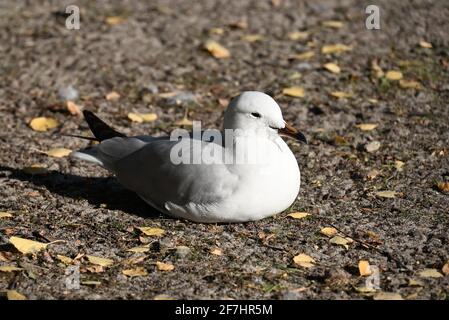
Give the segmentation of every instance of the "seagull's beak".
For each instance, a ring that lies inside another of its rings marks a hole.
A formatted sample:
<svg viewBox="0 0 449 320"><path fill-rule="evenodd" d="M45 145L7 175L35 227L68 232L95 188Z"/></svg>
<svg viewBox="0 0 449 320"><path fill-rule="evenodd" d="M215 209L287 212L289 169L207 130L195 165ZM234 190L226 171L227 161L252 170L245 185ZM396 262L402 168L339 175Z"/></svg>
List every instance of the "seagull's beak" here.
<svg viewBox="0 0 449 320"><path fill-rule="evenodd" d="M285 123L285 127L277 130L282 135L290 137L295 139L306 144L308 144L307 140L303 133L302 133L289 124Z"/></svg>

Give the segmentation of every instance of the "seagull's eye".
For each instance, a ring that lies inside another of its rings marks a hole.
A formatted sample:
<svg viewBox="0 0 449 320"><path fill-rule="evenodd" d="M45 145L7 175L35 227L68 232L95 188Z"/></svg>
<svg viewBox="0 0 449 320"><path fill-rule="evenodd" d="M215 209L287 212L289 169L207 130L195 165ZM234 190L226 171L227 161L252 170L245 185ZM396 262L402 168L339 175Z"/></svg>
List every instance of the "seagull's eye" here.
<svg viewBox="0 0 449 320"><path fill-rule="evenodd" d="M259 118L262 116L258 113L256 112L252 112L254 113L251 113L251 116L255 118Z"/></svg>

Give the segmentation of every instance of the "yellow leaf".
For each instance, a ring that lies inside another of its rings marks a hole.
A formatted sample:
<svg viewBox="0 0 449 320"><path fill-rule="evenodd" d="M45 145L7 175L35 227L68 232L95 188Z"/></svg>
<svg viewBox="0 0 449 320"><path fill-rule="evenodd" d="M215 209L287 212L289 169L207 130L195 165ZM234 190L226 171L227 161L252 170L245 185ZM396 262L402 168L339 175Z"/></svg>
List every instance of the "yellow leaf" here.
<svg viewBox="0 0 449 320"><path fill-rule="evenodd" d="M449 182L438 182L436 186L437 186L438 189L442 192L449 192Z"/></svg>
<svg viewBox="0 0 449 320"><path fill-rule="evenodd" d="M221 249L215 248L216 249L212 249L210 252L211 254L221 256L223 254Z"/></svg>
<svg viewBox="0 0 449 320"><path fill-rule="evenodd" d="M106 267L111 266L114 262L112 259L104 258L91 255L86 255L85 257L87 258L90 263L104 267Z"/></svg>
<svg viewBox="0 0 449 320"><path fill-rule="evenodd" d="M44 165L36 164L31 165L31 166L23 168L23 172L27 173L28 174L35 175L44 174L48 172L48 171Z"/></svg>
<svg viewBox="0 0 449 320"><path fill-rule="evenodd" d="M370 123L362 123L364 124L360 124L356 125L356 127L363 131L369 131L373 130L378 127L378 124Z"/></svg>
<svg viewBox="0 0 449 320"><path fill-rule="evenodd" d="M397 293L387 292L380 292L373 296L374 301L375 300L403 300L403 299L401 295Z"/></svg>
<svg viewBox="0 0 449 320"><path fill-rule="evenodd" d="M314 266L315 264L315 260L311 257L305 254L298 254L300 255L296 255L293 259L294 263L302 267L306 268L310 268Z"/></svg>
<svg viewBox="0 0 449 320"><path fill-rule="evenodd" d="M421 277L428 278L436 278L443 277L443 276L439 271L435 269L432 269L428 268L430 269L425 269L419 272L419 276Z"/></svg>
<svg viewBox="0 0 449 320"><path fill-rule="evenodd" d="M397 160L395 161L395 165L394 165L397 171L401 172L402 170L403 172L403 167L405 164L403 161Z"/></svg>
<svg viewBox="0 0 449 320"><path fill-rule="evenodd" d="M291 32L287 35L289 39L295 41L299 40L303 40L307 38L308 38L309 34L308 32L294 31L295 32Z"/></svg>
<svg viewBox="0 0 449 320"><path fill-rule="evenodd" d="M380 78L384 76L384 73L380 66L378 64L376 60L373 60L371 64L371 67L373 71L376 78Z"/></svg>
<svg viewBox="0 0 449 320"><path fill-rule="evenodd" d="M284 88L282 92L284 95L294 97L304 97L305 93L303 88L294 86L295 87Z"/></svg>
<svg viewBox="0 0 449 320"><path fill-rule="evenodd" d="M385 76L388 80L395 81L401 80L403 77L402 73L399 71L394 70L390 70L389 72L388 70Z"/></svg>
<svg viewBox="0 0 449 320"><path fill-rule="evenodd" d="M321 52L324 54L328 54L339 53L352 50L352 47L343 44L337 43L339 44L330 45L326 45L322 47Z"/></svg>
<svg viewBox="0 0 449 320"><path fill-rule="evenodd" d="M335 28L336 29L341 28L343 27L343 23L340 21L331 20L329 21L325 21L321 24L323 24L323 26L331 28Z"/></svg>
<svg viewBox="0 0 449 320"><path fill-rule="evenodd" d="M408 285L411 286L416 286L420 287L424 286L424 285L421 281L413 279L409 279Z"/></svg>
<svg viewBox="0 0 449 320"><path fill-rule="evenodd" d="M125 21L122 17L118 16L110 16L105 19L106 23L110 25L117 25L121 24Z"/></svg>
<svg viewBox="0 0 449 320"><path fill-rule="evenodd" d="M9 240L11 244L13 244L15 248L21 252L21 253L26 254L38 252L38 251L46 249L46 248L48 244L30 240L21 238L20 237L12 236Z"/></svg>
<svg viewBox="0 0 449 320"><path fill-rule="evenodd" d="M332 227L325 227L321 229L320 232L325 235L331 237L337 234L338 230Z"/></svg>
<svg viewBox="0 0 449 320"><path fill-rule="evenodd" d="M163 271L171 271L175 268L174 265L173 265L169 263L165 263L157 261L156 264L158 270Z"/></svg>
<svg viewBox="0 0 449 320"><path fill-rule="evenodd" d="M309 213L305 212L294 212L289 214L286 216L291 217L295 219L301 219L306 217L310 215Z"/></svg>
<svg viewBox="0 0 449 320"><path fill-rule="evenodd" d="M54 148L44 152L49 156L59 158L65 157L69 155L72 151L72 150L64 148Z"/></svg>
<svg viewBox="0 0 449 320"><path fill-rule="evenodd" d="M70 100L66 102L67 109L71 115L80 115L82 114L81 109L79 106L72 101L71 102Z"/></svg>
<svg viewBox="0 0 449 320"><path fill-rule="evenodd" d="M128 118L134 122L142 123L143 122L150 122L154 121L158 118L156 113L128 113Z"/></svg>
<svg viewBox="0 0 449 320"><path fill-rule="evenodd" d="M372 293L377 291L374 288L370 287L362 286L364 287L359 287L355 288L357 292L362 293Z"/></svg>
<svg viewBox="0 0 449 320"><path fill-rule="evenodd" d="M351 93L347 93L340 91L332 91L334 92L330 92L331 97L332 96L340 99L341 98L348 98L352 97L352 94Z"/></svg>
<svg viewBox="0 0 449 320"><path fill-rule="evenodd" d="M144 245L146 246L139 246L128 249L127 251L131 252L140 253L148 252L150 249L149 250L149 245Z"/></svg>
<svg viewBox="0 0 449 320"><path fill-rule="evenodd" d="M340 73L341 71L340 67L337 64L333 63L325 63L323 67L329 71L336 74Z"/></svg>
<svg viewBox="0 0 449 320"><path fill-rule="evenodd" d="M378 100L376 99L371 98L367 99L367 101L373 104L377 104L378 102Z"/></svg>
<svg viewBox="0 0 449 320"><path fill-rule="evenodd" d="M149 227L137 227L141 232L148 236L162 236L165 232L165 230L159 228Z"/></svg>
<svg viewBox="0 0 449 320"><path fill-rule="evenodd" d="M379 191L375 193L378 197L389 198L395 198L396 196L396 192L394 191Z"/></svg>
<svg viewBox="0 0 449 320"><path fill-rule="evenodd" d="M33 119L32 119L30 123L30 127L35 131L44 132L50 129L52 129L58 126L59 124L57 120L53 118L47 117L38 117Z"/></svg>
<svg viewBox="0 0 449 320"><path fill-rule="evenodd" d="M243 40L251 43L254 42L255 42L259 41L263 39L263 36L258 34L251 34L243 36Z"/></svg>
<svg viewBox="0 0 449 320"><path fill-rule="evenodd" d="M73 263L73 259L69 257L63 255L59 255L58 253L57 258L57 259L64 263L68 265Z"/></svg>
<svg viewBox="0 0 449 320"><path fill-rule="evenodd" d="M419 44L422 48L431 48L433 47L431 43L424 41L420 41Z"/></svg>
<svg viewBox="0 0 449 320"><path fill-rule="evenodd" d="M313 57L316 54L312 51L308 51L306 52L305 52L295 55L294 58L300 60L307 60Z"/></svg>
<svg viewBox="0 0 449 320"><path fill-rule="evenodd" d="M186 117L184 117L180 120L175 122L175 125L180 126L192 126L193 124L193 122L185 116Z"/></svg>
<svg viewBox="0 0 449 320"><path fill-rule="evenodd" d="M10 300L27 300L27 298L23 295L17 291L15 290L7 290L7 299Z"/></svg>
<svg viewBox="0 0 449 320"><path fill-rule="evenodd" d="M224 29L222 28L212 28L208 31L212 34L223 35L224 33Z"/></svg>
<svg viewBox="0 0 449 320"><path fill-rule="evenodd" d="M159 294L155 296L154 296L153 300L174 300L174 298L168 295L164 294Z"/></svg>
<svg viewBox="0 0 449 320"><path fill-rule="evenodd" d="M105 96L106 100L111 101L116 101L120 98L120 94L114 91L110 92Z"/></svg>
<svg viewBox="0 0 449 320"><path fill-rule="evenodd" d="M206 50L214 57L218 59L220 59L229 58L231 54L230 55L230 51L221 45L217 42L213 41L207 41L205 45Z"/></svg>
<svg viewBox="0 0 449 320"><path fill-rule="evenodd" d="M371 270L369 262L365 260L360 260L358 264L358 266L359 272L361 276L368 276L372 274L372 270Z"/></svg>
<svg viewBox="0 0 449 320"><path fill-rule="evenodd" d="M10 213L6 212L0 212L0 218L9 218L14 216Z"/></svg>
<svg viewBox="0 0 449 320"><path fill-rule="evenodd" d="M122 273L127 276L133 277L142 276L147 276L148 274L148 273L145 268L141 267L137 267L139 268L129 269L123 270Z"/></svg>
<svg viewBox="0 0 449 320"><path fill-rule="evenodd" d="M13 266L9 266L3 265L5 266L0 266L0 272L9 272L20 271L24 269L19 267Z"/></svg>
<svg viewBox="0 0 449 320"><path fill-rule="evenodd" d="M399 81L399 83L400 87L406 89L416 89L416 90L421 88L421 84L419 82L411 80L405 80L403 79Z"/></svg>
<svg viewBox="0 0 449 320"><path fill-rule="evenodd" d="M339 236L335 236L328 241L332 244L334 244L343 246L347 249L349 249L349 244L350 244L354 241L350 238L346 238Z"/></svg>

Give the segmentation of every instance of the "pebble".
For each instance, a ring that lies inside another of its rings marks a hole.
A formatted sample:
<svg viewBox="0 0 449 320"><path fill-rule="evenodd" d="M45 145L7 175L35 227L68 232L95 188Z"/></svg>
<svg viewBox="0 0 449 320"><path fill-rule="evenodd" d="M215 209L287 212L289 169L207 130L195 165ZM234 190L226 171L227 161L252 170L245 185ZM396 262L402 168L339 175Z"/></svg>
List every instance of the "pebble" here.
<svg viewBox="0 0 449 320"><path fill-rule="evenodd" d="M197 101L196 97L193 93L189 92L181 92L171 97L167 98L167 104L170 105L186 105L192 103L196 103Z"/></svg>
<svg viewBox="0 0 449 320"><path fill-rule="evenodd" d="M79 96L78 91L72 86L66 86L68 87L63 87L59 89L58 94L60 99L64 101L75 101Z"/></svg>

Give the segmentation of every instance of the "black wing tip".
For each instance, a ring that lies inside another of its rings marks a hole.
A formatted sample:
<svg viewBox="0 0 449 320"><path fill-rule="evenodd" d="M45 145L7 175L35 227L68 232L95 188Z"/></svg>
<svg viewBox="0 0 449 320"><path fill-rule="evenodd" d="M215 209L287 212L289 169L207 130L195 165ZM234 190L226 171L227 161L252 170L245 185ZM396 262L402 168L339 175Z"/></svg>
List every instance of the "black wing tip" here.
<svg viewBox="0 0 449 320"><path fill-rule="evenodd" d="M83 110L83 115L90 129L96 138L100 141L116 137L125 137L127 136L115 130L108 125L91 111L87 110Z"/></svg>

